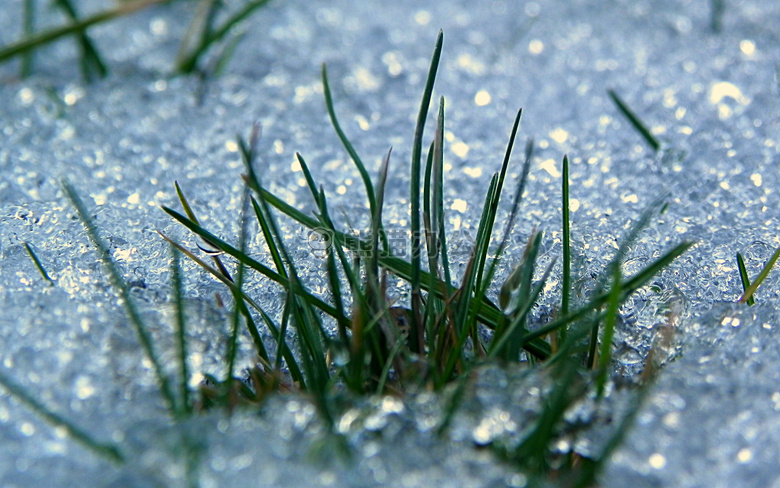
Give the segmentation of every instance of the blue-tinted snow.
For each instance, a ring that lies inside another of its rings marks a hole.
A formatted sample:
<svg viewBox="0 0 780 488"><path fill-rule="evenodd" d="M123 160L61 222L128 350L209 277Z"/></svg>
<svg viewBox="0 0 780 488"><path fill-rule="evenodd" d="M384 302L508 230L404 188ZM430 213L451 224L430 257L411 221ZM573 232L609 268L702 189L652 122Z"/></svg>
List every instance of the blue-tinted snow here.
<svg viewBox="0 0 780 488"><path fill-rule="evenodd" d="M776 377L779 282L776 271L759 291L757 307L733 306L740 289L734 254L743 252L752 277L780 244L778 148L780 5L770 1L726 2L720 33L712 30L710 2L694 1L449 2L353 2L274 2L241 27L245 34L224 76L206 81L167 76L191 14L188 2L156 8L90 31L114 74L89 86L80 80L74 42L59 42L35 55L35 76L20 82L15 62L1 66L0 240L0 366L45 402L101 439L125 445L133 461L129 468L115 469L46 424L5 393L0 394L0 477L4 486L110 486L171 486L187 477L183 439L199 438L202 486L332 486L523 486L524 478L472 445L523 430L545 378L490 370L481 373L474 399L454 422L449 442L441 443L431 431L443 406L425 395L403 403L378 399L345 411L338 424L363 463L312 462L324 429L305 400L275 401L261 415L239 414L231 422L210 415L179 426L168 422L149 367L103 271L58 183L66 176L81 193L129 282L166 362L174 369L167 248L155 231L160 230L195 249L195 242L157 207L176 203L173 181L179 181L205 224L228 240L237 235L242 169L234 142L256 120L263 125L262 163L267 184L291 203L312 208L293 157L300 150L334 203L343 205L357 229L366 221L362 184L327 121L319 78L320 64L326 61L341 122L373 172L390 144L394 147L386 225L401 228L408 218L405 200L413 126L434 37L443 28L446 42L435 94L447 98L447 196L451 230L474 234L485 188L500 164L515 110L525 108L520 138L534 137L537 147L527 195L509 255L518 257L533 226L546 232L543 260L560 255L560 162L564 152L570 155L576 289L589 290L591 274L600 272L627 228L658 197L670 204L632 247L626 267L628 274L680 240L695 240L698 245L657 278L656 293L645 291L626 305L616 347L624 375L641 372L651 342L662 343L669 360L630 432L605 473L603 486L774 486L780 477L776 462L780 391ZM214 292L226 293L204 273L186 263L193 370L218 374L230 314L215 304ZM666 145L655 156L609 100L608 87L619 93ZM7 2L0 17L0 42L9 43L20 36L21 2ZM249 280L254 296L273 307L279 291L256 277ZM30 242L57 285L48 287L28 258L23 242ZM305 232L287 224L293 251L305 259L308 250ZM310 258L310 286L325 289L318 260ZM597 430L574 446L586 455L599 438ZM548 313L559 298L552 286L539 313ZM107 2L91 1L79 5L85 14L107 8ZM40 26L53 26L62 20L50 11L40 14ZM616 392L607 407L620 412L624 401ZM263 257L262 242L255 238L251 250ZM523 394L516 397L505 392L510 383Z"/></svg>

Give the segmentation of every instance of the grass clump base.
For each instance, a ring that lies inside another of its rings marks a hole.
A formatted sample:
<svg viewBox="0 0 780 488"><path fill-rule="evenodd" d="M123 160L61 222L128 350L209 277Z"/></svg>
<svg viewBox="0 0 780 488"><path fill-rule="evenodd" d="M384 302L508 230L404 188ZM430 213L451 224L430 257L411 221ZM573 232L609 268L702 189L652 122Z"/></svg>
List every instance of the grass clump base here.
<svg viewBox="0 0 780 488"><path fill-rule="evenodd" d="M629 248L660 207L655 204L631 227L603 273L592 296L575 303L569 289L571 282L568 157L563 158L562 210L563 242L562 296L557 315L542 325L532 321L533 311L557 262L540 263L541 232L532 231L522 256L507 259L504 255L524 195L534 149L532 140L526 144L524 158L501 239L496 243L491 240L523 113L517 112L500 169L491 178L470 257L457 281L448 254L444 207L444 166L445 100L439 99L435 134L426 145L424 130L444 42L441 32L436 42L422 98L412 147L410 189L411 225L409 233L411 257L408 261L392 253L384 228L382 214L392 150L385 155L375 181L340 126L324 66L322 76L327 111L339 139L360 173L368 201L370 232L364 239L338 229L332 219L327 197L302 155L296 154L315 207L314 216L291 206L265 188L256 164L261 129L255 125L248 139L237 138L246 173L238 243L232 245L203 227L180 186L175 184L183 212L167 207L162 209L199 237L201 252L194 252L163 234L172 249L171 269L178 353L177 380L172 380L161 365L146 326L134 306L126 284L78 196L67 182L63 186L107 269L132 322L172 418L181 421L201 410L261 403L271 394L287 391L303 392L312 398L324 420L333 430L339 415L338 399L346 391L353 395L400 395L413 390L448 391L448 408L437 429L443 436L464 397L472 371L486 364L536 366L552 379L537 416L520 442L487 444L501 457L535 480L564 480L568 486L589 486L595 481L597 473L626 430L645 390L640 389L632 413L623 418L603 450L585 459L572 451L553 451L553 442L561 436L564 414L575 404L589 398L597 403L608 393L613 334L621 303L692 246L686 242L673 247L632 276L623 276L621 267ZM190 391L179 254L183 254L227 286L234 303L223 377L211 376L198 392ZM326 245L323 264L331 297L324 299L306 288L299 264L291 257L276 219L279 214L317 233ZM247 273L258 273L279 285L284 300L281 315L274 317L244 289ZM237 378L237 341L243 327L255 346L255 360L246 380ZM249 233L255 224L262 234L272 262L263 263L248 254ZM397 303L388 296L387 276L391 274L407 282L411 291L409 303ZM496 298L489 295L502 261L518 259ZM272 345L263 341L263 327L273 339ZM103 445L81 440L94 450ZM116 460L123 459L117 447Z"/></svg>

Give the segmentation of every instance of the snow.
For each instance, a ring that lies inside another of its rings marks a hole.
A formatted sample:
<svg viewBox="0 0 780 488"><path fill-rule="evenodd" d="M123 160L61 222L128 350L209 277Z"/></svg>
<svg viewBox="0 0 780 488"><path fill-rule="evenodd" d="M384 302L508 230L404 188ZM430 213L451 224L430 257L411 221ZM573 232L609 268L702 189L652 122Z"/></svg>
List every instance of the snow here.
<svg viewBox="0 0 780 488"><path fill-rule="evenodd" d="M34 76L19 81L16 61L0 66L0 117L0 372L12 376L44 402L100 439L122 445L133 462L117 469L49 426L8 394L0 392L0 485L10 486L185 486L188 455L198 459L200 486L346 486L523 486L525 479L473 443L505 435L512 439L534 411L533 388L543 388L545 377L490 369L479 373L473 402L460 412L445 443L432 430L446 401L421 393L404 400L353 400L337 422L360 463L323 450L325 427L306 398L275 399L259 413L209 414L180 424L169 421L148 364L105 273L60 187L66 177L82 196L128 281L171 374L175 368L168 250L158 230L197 250L195 240L157 207L178 205L173 183L178 180L205 226L230 241L238 237L242 166L234 140L257 120L262 126L261 175L274 192L307 211L313 208L293 154L299 150L335 206L341 205L358 230L367 216L361 180L328 123L319 75L325 61L341 123L374 174L388 146L393 146L386 225L401 229L408 220L406 196L414 120L435 36L443 28L444 50L435 96L447 97L446 194L452 230L473 234L490 177L500 164L515 111L524 108L520 139L534 137L537 149L510 256L519 256L533 226L546 232L542 260L560 256L560 165L564 152L571 158L572 225L576 291L592 289L591 274L601 272L630 225L659 197L669 204L631 248L624 270L632 273L679 241L692 240L698 244L654 280L658 292L636 295L624 308L615 350L628 377L640 372L651 344L665 326L674 331L669 356L628 434L603 473L601 486L779 486L778 448L780 393L777 387L780 280L776 269L758 292L756 307L734 304L741 290L735 257L741 251L752 278L780 245L778 148L780 4L767 0L727 2L720 32L711 29L711 2L645 0L631 1L435 2L350 0L342 2L271 2L241 27L245 34L223 76L205 80L168 75L190 15L188 2L156 7L90 31L113 73L109 78L89 85L82 83L73 41L58 42L36 54ZM184 263L193 371L220 375L230 313L216 305L213 293L226 291L191 263ZM666 145L657 156L616 109L606 92L613 88ZM322 286L321 261L310 255L306 232L287 222L284 228L314 287ZM0 16L0 43L19 38L22 1L11 1ZM273 312L279 289L252 275L246 287ZM30 244L56 284L49 287L28 256L23 243ZM626 401L617 389L602 407L619 412ZM558 302L558 285L544 294L542 312ZM61 19L52 11L41 13L40 25L56 25ZM106 2L89 1L78 7L84 12L100 12ZM260 237L250 242L253 255L267 259ZM242 358L247 362L252 345L245 339ZM520 171L518 151L510 178Z"/></svg>

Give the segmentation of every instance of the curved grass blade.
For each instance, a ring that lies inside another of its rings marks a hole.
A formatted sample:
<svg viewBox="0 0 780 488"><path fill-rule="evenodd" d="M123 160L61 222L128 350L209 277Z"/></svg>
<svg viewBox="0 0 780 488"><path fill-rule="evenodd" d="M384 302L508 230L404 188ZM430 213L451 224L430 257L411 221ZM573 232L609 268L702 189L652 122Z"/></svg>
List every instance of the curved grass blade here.
<svg viewBox="0 0 780 488"><path fill-rule="evenodd" d="M62 181L62 187L67 197L75 209L83 225L90 240L96 249L100 258L108 272L114 287L120 296L127 315L134 327L147 359L152 363L159 388L171 414L175 414L177 410L174 396L168 378L164 373L160 362L154 348L151 336L146 325L138 312L130 294L129 288L118 267L111 256L108 247L98 233L94 223L89 216L85 206L75 190L67 180Z"/></svg>
<svg viewBox="0 0 780 488"><path fill-rule="evenodd" d="M332 95L328 79L327 71L327 67L324 63L321 68L321 75L326 106L327 111L332 125L339 139L358 170L365 187L371 213L374 215L376 208L376 196L370 176L362 160L342 129L335 111Z"/></svg>
<svg viewBox="0 0 780 488"><path fill-rule="evenodd" d="M0 371L0 385L6 390L15 398L33 411L38 415L51 424L56 427L64 429L67 435L94 453L115 463L124 463L124 458L121 452L117 446L109 443L103 443L96 440L84 430L80 428L60 415L54 412L45 406L25 389Z"/></svg>
<svg viewBox="0 0 780 488"><path fill-rule="evenodd" d="M249 321L251 318L242 299L243 293L242 289L244 280L246 266L239 261L237 265L237 269L234 294L235 302L231 326L231 330L228 347L227 356L227 367L226 382L232 381L233 375L235 368L240 320L241 316L245 315ZM248 235L248 226L249 198L248 187L246 187L244 192L241 216L241 226L239 242L239 249L242 253L246 253L246 246Z"/></svg>
<svg viewBox="0 0 780 488"><path fill-rule="evenodd" d="M659 199L654 202L642 213L640 217L630 228L626 235L622 238L619 246L608 266L606 274L602 274L598 279L596 288L599 292L607 286L607 281L612 273L613 266L621 266L627 253L632 245L636 242L642 230L647 227L651 216L655 213L656 209L660 206L663 199ZM592 329L589 352L587 362L592 368L595 363L596 359L598 337L598 326Z"/></svg>
<svg viewBox="0 0 780 488"><path fill-rule="evenodd" d="M517 113L503 162L495 197L491 203L486 226L488 240L485 244L476 281L478 287L474 303L477 308L472 315L469 327L473 327L474 322L485 299L487 291L492 282L497 266L506 247L509 237L514 225L519 207L526 184L533 153L533 138L526 143L525 154L521 175L519 180L508 219L501 240L485 276L482 272L486 261L490 237L494 225L503 184L501 177L505 176L522 116L522 108ZM503 315L499 323L503 325ZM484 225L481 220L480 228Z"/></svg>
<svg viewBox="0 0 780 488"><path fill-rule="evenodd" d="M632 125L640 134L648 145L656 152L660 151L661 146L660 142L652 133L649 129L628 106L617 94L616 92L610 89L608 93L610 97L623 115L627 118Z"/></svg>
<svg viewBox="0 0 780 488"><path fill-rule="evenodd" d="M218 0L200 0L194 10L192 18L180 43L176 61L177 71L183 73L185 60L197 47L201 45L206 37L213 27L213 23L219 4ZM191 72L193 67L188 66Z"/></svg>
<svg viewBox="0 0 780 488"><path fill-rule="evenodd" d="M439 31L435 45L419 110L413 143L411 163L411 186L410 191L411 213L411 275L410 279L411 295L412 321L410 335L410 347L413 352L423 353L423 338L421 282L421 268L420 255L421 249L420 228L420 178L422 145L425 123L430 106L430 102L441 55L443 40L443 32Z"/></svg>
<svg viewBox="0 0 780 488"><path fill-rule="evenodd" d="M162 207L163 210L196 234L213 242L222 251L238 260L243 261L245 265L259 272L268 278L286 288L291 285L288 279L275 272L266 266L223 241L190 220L186 217L167 207ZM335 309L328 304L316 297L310 294L304 289L294 289L295 293L303 297L314 305L330 315L339 318ZM187 253L190 259L197 259L198 264L207 269L212 268L191 253ZM211 273L219 279L220 273L215 270ZM226 284L233 284L228 279L220 279ZM186 251L183 247L178 249Z"/></svg>
<svg viewBox="0 0 780 488"><path fill-rule="evenodd" d="M304 377L301 373L296 359L287 345L286 338L290 314L291 298L292 293L288 290L287 296L282 313L282 321L278 329L269 316L264 311L260 310L261 316L277 342L277 349L275 357L275 369L281 370L281 362L283 358L286 362L292 379L299 384L301 390L306 391L306 382Z"/></svg>

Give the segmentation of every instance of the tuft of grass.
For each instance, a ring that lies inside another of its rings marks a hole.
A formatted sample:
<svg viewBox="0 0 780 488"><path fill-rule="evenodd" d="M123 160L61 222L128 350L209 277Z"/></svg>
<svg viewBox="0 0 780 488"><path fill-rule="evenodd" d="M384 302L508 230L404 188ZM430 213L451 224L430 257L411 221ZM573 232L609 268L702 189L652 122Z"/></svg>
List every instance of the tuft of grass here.
<svg viewBox="0 0 780 488"><path fill-rule="evenodd" d="M780 257L780 248L778 248L770 258L752 284L750 282L742 255L738 252L736 256L739 271L743 287L743 293L737 301L741 303L746 303L750 306L755 303L754 295L760 285L764 282L772 268Z"/></svg>
<svg viewBox="0 0 780 488"><path fill-rule="evenodd" d="M393 149L388 150L379 168L376 183L338 123L325 67L322 71L326 107L337 136L363 178L369 210L369 234L361 236L335 228L326 195L302 155L296 154L315 208L314 215L296 209L265 188L256 161L261 128L254 124L249 139L237 138L246 173L237 247L202 227L178 182L174 185L184 214L164 206L163 210L195 234L205 259L161 233L171 247L171 273L179 379L174 387L157 356L149 329L138 313L127 284L75 189L65 181L62 185L110 277L155 374L159 389L172 418L179 421L199 410L261 403L269 394L293 390L310 394L328 425L336 424L336 398L344 388L356 394L398 394L423 388L441 392L449 385L455 386L438 432L444 433L465 394L469 375L477 366L492 362L542 368L552 381L538 416L518 443L493 442L489 448L540 483L550 479L566 480L572 486L589 487L628 427L644 394L641 389L634 409L619 421L604 450L589 459L553 450L553 443L564 434L564 413L592 393L599 401L607 395L613 336L621 304L692 245L686 242L676 245L631 277L624 277L621 268L629 249L658 209L654 204L632 225L603 273L593 294L575 304L571 292L569 159L564 155L562 191L563 260L561 305L554 319L540 324L533 313L557 260L544 263L540 251L544 235L536 229L530 233L524 252L500 287L496 302L490 295L515 223L528 181L534 146L529 139L504 230L498 243L491 242L523 112L517 111L500 168L493 174L484 202L473 249L459 279L453 275L448 254L444 207L445 99L439 100L435 132L423 160L424 132L443 44L441 31L434 49L412 143L410 205L412 215L409 241L411 260L393 254L381 219ZM228 287L233 299L224 378L208 377L194 400L190 391L180 252ZM325 299L308 290L277 221L277 216L303 225L326 243L323 265L331 297ZM29 393L0 371L0 385L39 414L100 455L120 462L124 459L117 446L101 443L42 405ZM247 273L255 272L283 288L283 310L274 318L243 289ZM242 323L252 339L256 354L246 382L234 377L237 367L237 345ZM248 255L249 234L256 222L272 261L267 265ZM406 281L412 290L409 303L399 303L387 290L388 273ZM194 487L199 456L190 440L184 439L189 484ZM752 285L746 284L745 297L750 298L780 255L779 249ZM257 324L267 327L274 343L267 349ZM27 251L44 277L48 276L29 245ZM292 330L297 338L295 347L288 343Z"/></svg>
<svg viewBox="0 0 780 488"><path fill-rule="evenodd" d="M322 70L325 106L337 136L362 178L368 203L370 227L364 237L337 229L331 217L327 197L303 156L296 154L314 205L314 215L298 210L265 188L256 167L257 125L248 141L237 137L246 171L244 181L252 196L254 215L272 260L270 267L249 256L245 247L246 217L242 214L242 237L236 247L201 226L177 184L177 190L184 214L166 206L161 208L215 251L234 260L239 270L257 272L281 286L285 294L281 316L271 317L227 275L175 242L174 246L229 287L235 299L261 316L277 345L270 357L256 340L257 355L274 368L268 374L281 379L276 386L311 392L328 421L333 421L332 398L341 385L358 394L397 394L422 387L438 391L454 381L458 386L442 426L446 426L464 392L464 382L474 367L490 360L547 367L557 379L533 431L520 445L496 447L499 454L534 473L575 472L578 461L563 462L550 454L550 445L559 433L563 412L591 390L600 398L605 394L611 356L611 343L621 303L692 246L686 242L673 247L633 276L623 278L621 266L629 249L658 208L652 205L631 228L599 281L597 293L580 303L572 303L571 286L568 157L563 160L562 207L564 235L563 288L558 317L544 325L533 322L531 314L553 269L554 259L542 266L540 254L543 232L533 231L522 257L501 287L497 304L488 296L519 210L533 155L533 142L529 141L504 231L499 243L490 242L523 111L517 112L501 167L491 178L471 255L457 283L450 268L445 227L443 175L445 100L440 98L435 131L424 159L424 132L443 44L441 32L436 40L412 144L410 202L409 261L394 254L387 242L382 212L392 150L383 158L376 181L339 124L325 66ZM322 264L331 295L327 301L305 288L276 223L277 214L307 228L326 244ZM408 303L398 303L387 294L386 275L393 274L408 283L412 292ZM299 348L294 355L287 343L287 332L295 329ZM598 469L586 461L582 476L592 476ZM249 327L250 336L257 337L258 331ZM257 392L268 385L253 384Z"/></svg>
<svg viewBox="0 0 780 488"><path fill-rule="evenodd" d="M615 91L611 89L607 92L621 113L628 119L631 124L640 134L648 145L657 153L661 148L661 142L654 136L650 130L629 107Z"/></svg>
<svg viewBox="0 0 780 488"><path fill-rule="evenodd" d="M68 20L64 25L35 33L35 0L26 0L23 6L22 39L0 47L0 63L6 62L17 57L21 57L20 74L22 78L29 76L32 72L34 54L38 49L67 37L73 37L81 48L80 65L83 77L88 82L107 76L109 71L96 46L86 32L93 26L106 24L152 6L169 4L173 0L129 0L121 2L115 7L84 18L79 17L72 0L54 0L54 6L60 9ZM218 0L201 0L196 8L186 35L182 40L173 70L175 74L220 74L242 37L236 30L237 26L271 0L248 0L234 11L224 13L225 18L217 22L224 4ZM213 54L211 61L206 61L208 54Z"/></svg>

